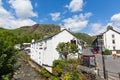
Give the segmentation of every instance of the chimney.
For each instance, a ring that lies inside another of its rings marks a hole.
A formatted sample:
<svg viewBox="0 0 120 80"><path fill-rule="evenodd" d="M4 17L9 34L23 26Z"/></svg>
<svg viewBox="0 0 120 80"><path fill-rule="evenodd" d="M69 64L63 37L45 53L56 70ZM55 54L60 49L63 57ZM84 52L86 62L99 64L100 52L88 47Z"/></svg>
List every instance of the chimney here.
<svg viewBox="0 0 120 80"><path fill-rule="evenodd" d="M107 28L107 32L109 30L113 30L113 28L110 24Z"/></svg>
<svg viewBox="0 0 120 80"><path fill-rule="evenodd" d="M63 25L65 24L62 24L60 27L60 29L61 31L67 28Z"/></svg>

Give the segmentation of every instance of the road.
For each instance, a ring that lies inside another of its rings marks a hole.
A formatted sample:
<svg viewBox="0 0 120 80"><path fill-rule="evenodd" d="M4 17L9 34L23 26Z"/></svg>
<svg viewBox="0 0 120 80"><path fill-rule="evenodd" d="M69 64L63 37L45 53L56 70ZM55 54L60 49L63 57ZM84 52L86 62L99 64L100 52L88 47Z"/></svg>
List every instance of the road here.
<svg viewBox="0 0 120 80"><path fill-rule="evenodd" d="M113 56L111 55L107 55L109 56L104 56L105 62L105 67L107 72L108 70L108 75L109 79L107 80L120 80L119 78L120 76L117 74L120 73L120 57L118 58L119 57L113 58ZM102 55L100 54L95 54L96 57L97 69L99 69L99 72L100 76L104 77L103 76L103 68L102 59ZM91 48L87 48L83 50L83 53L86 55L93 55L90 49Z"/></svg>

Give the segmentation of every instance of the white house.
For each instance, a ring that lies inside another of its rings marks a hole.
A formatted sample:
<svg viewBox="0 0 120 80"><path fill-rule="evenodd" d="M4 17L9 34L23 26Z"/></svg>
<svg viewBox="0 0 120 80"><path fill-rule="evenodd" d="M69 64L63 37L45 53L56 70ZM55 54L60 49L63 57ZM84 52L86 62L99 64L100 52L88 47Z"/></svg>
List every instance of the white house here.
<svg viewBox="0 0 120 80"><path fill-rule="evenodd" d="M103 49L107 49L111 50L112 54L120 53L120 33L118 31L114 30L112 26L108 26L106 31L102 33L99 35L96 36L98 37L94 40L93 45L94 49L95 47L99 47L101 50L101 46L103 51Z"/></svg>
<svg viewBox="0 0 120 80"><path fill-rule="evenodd" d="M56 49L57 45L61 42L71 42L71 40L74 40L78 46L79 48L79 53L81 53L82 49L81 43L80 42L72 33L65 29L62 30L56 34L52 36L44 38L44 39L36 41L35 43L34 40L31 44L30 56L32 60L36 62L38 64L45 67L48 71L52 72L52 68L51 67L53 63L54 60L59 59L63 59L60 53L56 51ZM76 54L73 56L78 58L78 54Z"/></svg>

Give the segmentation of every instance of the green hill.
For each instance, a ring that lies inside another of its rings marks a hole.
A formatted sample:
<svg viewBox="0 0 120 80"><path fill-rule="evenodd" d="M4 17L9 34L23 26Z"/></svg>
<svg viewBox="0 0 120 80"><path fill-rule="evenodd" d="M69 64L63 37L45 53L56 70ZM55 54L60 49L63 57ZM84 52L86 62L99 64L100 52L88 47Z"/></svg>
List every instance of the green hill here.
<svg viewBox="0 0 120 80"><path fill-rule="evenodd" d="M36 24L32 26L24 26L16 29L10 30L2 28L0 28L0 31L8 31L12 33L16 36L17 42L17 43L30 42L31 42L32 39L35 39L36 40L44 38L46 36L50 36L60 31L60 26L52 24ZM91 44L93 39L92 37L87 34L81 33L73 33L78 39L82 39L83 40L89 44Z"/></svg>

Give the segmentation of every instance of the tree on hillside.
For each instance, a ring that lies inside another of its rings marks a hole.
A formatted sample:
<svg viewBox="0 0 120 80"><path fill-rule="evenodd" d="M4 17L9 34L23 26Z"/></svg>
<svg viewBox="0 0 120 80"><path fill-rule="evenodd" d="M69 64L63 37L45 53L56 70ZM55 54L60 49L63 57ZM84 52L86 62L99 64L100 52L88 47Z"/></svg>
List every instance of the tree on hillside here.
<svg viewBox="0 0 120 80"><path fill-rule="evenodd" d="M61 52L64 57L66 61L67 59L68 54L72 54L70 53L74 54L78 52L78 50L79 50L77 45L76 44L67 42L68 43L62 42L63 43L59 43L56 49L60 54Z"/></svg>
<svg viewBox="0 0 120 80"><path fill-rule="evenodd" d="M0 32L0 80L5 80L3 79L8 80L12 77L12 76L14 72L16 67L15 66L15 65L17 61L17 56L16 58L17 54L17 50L14 49L14 44L16 43L16 39L14 35L11 33L7 31L3 31L5 32Z"/></svg>

